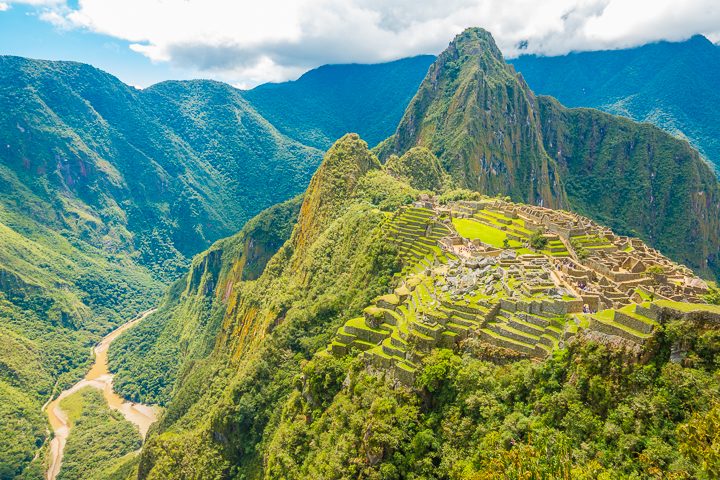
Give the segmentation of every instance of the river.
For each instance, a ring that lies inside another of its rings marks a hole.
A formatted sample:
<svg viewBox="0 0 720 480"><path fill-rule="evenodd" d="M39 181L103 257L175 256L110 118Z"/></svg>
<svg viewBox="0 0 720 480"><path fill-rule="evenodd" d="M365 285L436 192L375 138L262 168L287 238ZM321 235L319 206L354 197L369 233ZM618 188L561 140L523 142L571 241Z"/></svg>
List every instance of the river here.
<svg viewBox="0 0 720 480"><path fill-rule="evenodd" d="M149 428L156 420L160 411L158 407L131 402L127 401L115 393L112 386L113 376L109 371L107 359L108 349L111 343L121 334L141 321L156 310L152 309L145 312L136 318L122 325L105 336L94 348L95 361L85 377L74 385L61 393L45 407L54 436L50 443L50 460L46 476L47 480L55 480L61 467L64 449L72 426L69 424L67 415L60 407L61 400L85 387L91 387L102 390L104 397L111 408L120 412L129 421L137 426L144 441Z"/></svg>

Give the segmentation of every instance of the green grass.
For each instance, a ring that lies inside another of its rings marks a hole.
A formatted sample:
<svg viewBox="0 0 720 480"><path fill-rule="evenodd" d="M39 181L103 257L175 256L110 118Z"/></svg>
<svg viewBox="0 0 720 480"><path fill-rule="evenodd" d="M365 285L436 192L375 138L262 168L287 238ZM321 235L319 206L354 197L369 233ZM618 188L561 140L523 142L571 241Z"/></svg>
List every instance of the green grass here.
<svg viewBox="0 0 720 480"><path fill-rule="evenodd" d="M709 312L716 313L720 314L720 305L702 304L697 304L664 300L658 300L654 303L659 306L673 309L678 311L687 313L689 312L704 311Z"/></svg>
<svg viewBox="0 0 720 480"><path fill-rule="evenodd" d="M504 248L503 243L507 236L506 232L497 228L494 228L471 219L457 218L452 219L453 224L460 235L471 240L477 239L487 244L497 248ZM522 247L520 242L513 240L509 240L509 244L511 248L518 249L518 253L531 253L531 251Z"/></svg>

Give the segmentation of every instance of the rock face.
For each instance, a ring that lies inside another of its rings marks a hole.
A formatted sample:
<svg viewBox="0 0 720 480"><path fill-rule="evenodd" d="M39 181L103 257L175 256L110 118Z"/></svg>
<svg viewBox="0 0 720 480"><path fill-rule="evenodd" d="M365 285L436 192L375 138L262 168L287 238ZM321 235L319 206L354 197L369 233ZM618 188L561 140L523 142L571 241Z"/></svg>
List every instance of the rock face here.
<svg viewBox="0 0 720 480"><path fill-rule="evenodd" d="M458 35L430 69L394 134L376 149L381 159L401 154L416 146L426 147L436 155L455 184L491 195L509 195L515 200L556 208L568 208L608 225L620 233L639 237L677 261L685 263L706 275L717 275L720 244L720 197L717 180L711 170L685 141L675 138L655 127L587 109L567 109L550 97L536 97L513 67L505 63L490 34L474 27Z"/></svg>
<svg viewBox="0 0 720 480"><path fill-rule="evenodd" d="M557 174L557 167L544 150L540 130L540 124L535 97L523 80L504 60L491 35L483 29L468 29L457 37L430 68L426 77L407 109L394 135L378 148L381 158L387 158L391 153L401 154L415 146L425 146L437 155L458 186L474 189L490 194L510 195L519 200L554 207L566 207L565 193Z"/></svg>

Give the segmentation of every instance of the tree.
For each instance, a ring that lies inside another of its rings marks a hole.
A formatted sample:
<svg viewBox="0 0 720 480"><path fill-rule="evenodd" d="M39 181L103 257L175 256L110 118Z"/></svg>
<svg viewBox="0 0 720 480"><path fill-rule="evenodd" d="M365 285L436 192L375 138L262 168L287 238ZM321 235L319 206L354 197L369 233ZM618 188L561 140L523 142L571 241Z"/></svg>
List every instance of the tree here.
<svg viewBox="0 0 720 480"><path fill-rule="evenodd" d="M530 247L536 250L542 250L547 246L548 240L540 231L534 231L530 236L528 240Z"/></svg>
<svg viewBox="0 0 720 480"><path fill-rule="evenodd" d="M720 289L716 287L710 287L707 294L703 295L703 298L707 303L715 305L720 305Z"/></svg>
<svg viewBox="0 0 720 480"><path fill-rule="evenodd" d="M680 451L692 460L700 465L710 478L720 478L720 404L716 403L709 412L698 412L693 414L689 422L680 426L677 431L681 439Z"/></svg>

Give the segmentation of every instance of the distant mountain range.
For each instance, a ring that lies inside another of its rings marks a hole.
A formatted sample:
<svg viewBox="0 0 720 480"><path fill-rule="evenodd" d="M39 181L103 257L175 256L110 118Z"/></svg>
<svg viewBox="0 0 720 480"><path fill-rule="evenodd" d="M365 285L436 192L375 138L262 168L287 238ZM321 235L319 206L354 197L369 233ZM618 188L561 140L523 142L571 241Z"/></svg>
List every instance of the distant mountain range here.
<svg viewBox="0 0 720 480"><path fill-rule="evenodd" d="M535 92L555 97L566 107L591 107L639 121L652 123L673 134L686 138L718 169L720 164L720 47L701 35L697 35L684 42L661 42L628 49L576 53L554 57L523 56L509 61L520 72Z"/></svg>
<svg viewBox="0 0 720 480"><path fill-rule="evenodd" d="M358 133L372 146L385 139L394 130L406 107L435 58L429 54L381 64L369 65L326 65L308 72L295 81L265 84L243 93L243 97L282 133L302 143L324 150L348 131Z"/></svg>

